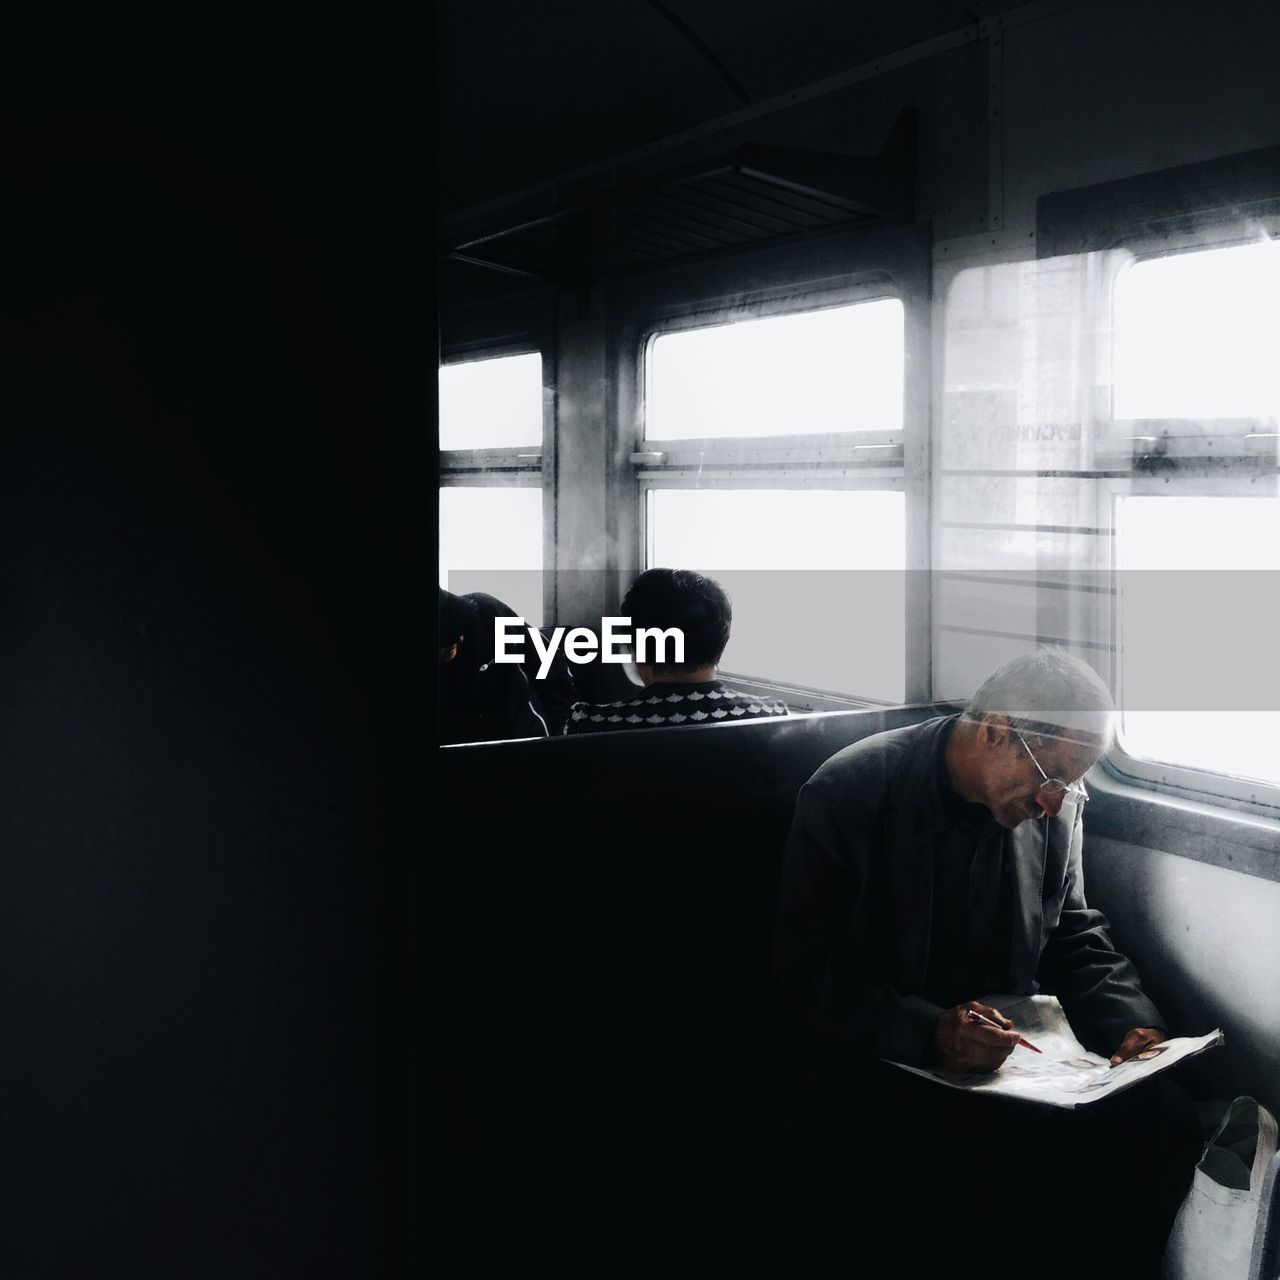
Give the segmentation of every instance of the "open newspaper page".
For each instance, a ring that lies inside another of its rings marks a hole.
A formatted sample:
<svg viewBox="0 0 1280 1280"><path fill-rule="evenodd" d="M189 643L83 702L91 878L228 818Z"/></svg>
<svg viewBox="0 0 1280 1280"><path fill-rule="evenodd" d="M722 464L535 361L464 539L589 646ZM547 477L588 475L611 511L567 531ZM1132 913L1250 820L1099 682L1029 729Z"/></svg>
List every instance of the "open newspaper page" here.
<svg viewBox="0 0 1280 1280"><path fill-rule="evenodd" d="M981 1001L996 1008L1010 1018L1021 1035L1042 1052L1038 1053L1019 1045L996 1072L989 1074L964 1074L940 1067L918 1068L899 1063L893 1065L948 1086L973 1092L1011 1096L1058 1107L1075 1108L1118 1093L1186 1058L1223 1043L1224 1037L1219 1029L1200 1037L1186 1037L1167 1040L1125 1063L1111 1068L1108 1059L1088 1051L1078 1042L1056 997L1046 995L1016 996L1000 995L981 996Z"/></svg>

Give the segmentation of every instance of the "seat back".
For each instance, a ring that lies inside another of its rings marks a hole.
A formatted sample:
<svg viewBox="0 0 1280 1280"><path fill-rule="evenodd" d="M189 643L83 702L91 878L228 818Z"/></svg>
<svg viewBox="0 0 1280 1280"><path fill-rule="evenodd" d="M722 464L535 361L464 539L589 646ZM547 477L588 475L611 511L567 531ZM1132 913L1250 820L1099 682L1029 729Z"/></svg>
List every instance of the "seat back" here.
<svg viewBox="0 0 1280 1280"><path fill-rule="evenodd" d="M661 1142L688 1153L702 1140L712 1150L744 1120L747 1062L766 1023L764 1005L781 855L799 788L828 756L862 737L939 714L944 709L923 706L773 719L751 724L660 729L442 748L437 763L453 844L439 843L425 868L437 1030L454 1106L465 1112L465 1123L449 1127L481 1149L509 1156L547 1143L595 1153L588 1164Z"/></svg>

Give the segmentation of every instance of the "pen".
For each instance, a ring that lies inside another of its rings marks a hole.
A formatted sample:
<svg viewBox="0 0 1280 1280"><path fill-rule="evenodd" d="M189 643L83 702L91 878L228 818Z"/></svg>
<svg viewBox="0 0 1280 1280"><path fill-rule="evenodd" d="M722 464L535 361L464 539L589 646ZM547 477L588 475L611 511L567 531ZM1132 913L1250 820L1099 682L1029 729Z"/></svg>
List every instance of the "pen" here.
<svg viewBox="0 0 1280 1280"><path fill-rule="evenodd" d="M969 1009L965 1011L969 1020L1000 1030L1004 1030L998 1024L973 1009ZM1020 1035L1017 1044L1037 1053L1042 1053L1039 1049Z"/></svg>

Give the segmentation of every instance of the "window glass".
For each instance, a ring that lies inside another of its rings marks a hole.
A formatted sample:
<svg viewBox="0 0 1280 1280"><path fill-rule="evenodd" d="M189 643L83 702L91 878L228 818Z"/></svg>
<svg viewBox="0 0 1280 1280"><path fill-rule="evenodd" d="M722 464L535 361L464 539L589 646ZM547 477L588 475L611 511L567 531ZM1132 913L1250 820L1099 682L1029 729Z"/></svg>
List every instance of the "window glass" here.
<svg viewBox="0 0 1280 1280"><path fill-rule="evenodd" d="M1264 241L1254 245L1177 254L1138 262L1120 273L1114 291L1114 414L1119 418L1280 417L1280 300L1280 242Z"/></svg>
<svg viewBox="0 0 1280 1280"><path fill-rule="evenodd" d="M439 401L440 449L453 450L542 445L542 378L541 357L538 352L444 365L439 369Z"/></svg>
<svg viewBox="0 0 1280 1280"><path fill-rule="evenodd" d="M1274 657L1280 618L1280 497L1125 496L1117 499L1116 530L1119 691L1121 704L1120 746L1136 758L1280 785L1280 706Z"/></svg>
<svg viewBox="0 0 1280 1280"><path fill-rule="evenodd" d="M905 497L900 491L655 489L649 494L649 566L696 568L718 579L731 597L734 610L733 632L721 664L724 670L757 678L892 702L905 698Z"/></svg>
<svg viewBox="0 0 1280 1280"><path fill-rule="evenodd" d="M903 413L904 311L899 299L883 300L663 334L655 338L649 352L645 434L648 439L755 437L816 433L901 430Z"/></svg>
<svg viewBox="0 0 1280 1280"><path fill-rule="evenodd" d="M510 487L497 488L445 487L440 489L440 585L458 594L481 590L498 598L533 625L542 625L542 488Z"/></svg>

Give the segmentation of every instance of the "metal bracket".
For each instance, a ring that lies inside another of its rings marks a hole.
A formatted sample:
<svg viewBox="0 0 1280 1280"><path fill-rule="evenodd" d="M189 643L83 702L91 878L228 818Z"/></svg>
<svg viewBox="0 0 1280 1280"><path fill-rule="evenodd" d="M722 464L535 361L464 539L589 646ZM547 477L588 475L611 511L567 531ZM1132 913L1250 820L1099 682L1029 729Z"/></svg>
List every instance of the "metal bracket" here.
<svg viewBox="0 0 1280 1280"><path fill-rule="evenodd" d="M991 19L980 23L980 35L988 41L986 126L987 130L988 213L987 228L992 231L1003 230L1005 223L1004 198L1004 112L1003 108L1004 62L1004 29L1001 19Z"/></svg>

